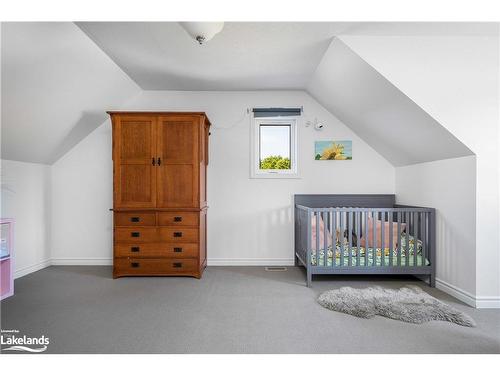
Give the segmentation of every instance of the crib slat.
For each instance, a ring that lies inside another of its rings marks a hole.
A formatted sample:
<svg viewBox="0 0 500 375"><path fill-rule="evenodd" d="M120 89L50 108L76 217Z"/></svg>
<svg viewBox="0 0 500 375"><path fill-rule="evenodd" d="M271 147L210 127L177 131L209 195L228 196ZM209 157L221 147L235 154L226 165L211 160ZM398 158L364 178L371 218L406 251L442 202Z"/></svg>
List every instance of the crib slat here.
<svg viewBox="0 0 500 375"><path fill-rule="evenodd" d="M423 212L421 218L421 231L422 251L422 266L426 266L426 257L427 259L426 252L427 231L426 229L427 217L427 212Z"/></svg>
<svg viewBox="0 0 500 375"><path fill-rule="evenodd" d="M332 244L332 253L333 251L332 260L332 266L336 266L336 261L337 241L337 216L337 212L333 210L332 215L332 235L333 239Z"/></svg>
<svg viewBox="0 0 500 375"><path fill-rule="evenodd" d="M330 233L330 238L332 245L331 244L332 250L331 248L332 254L334 254L335 244L333 234L334 227L333 224L333 213L334 212L330 211L328 213L328 218ZM334 258L332 258L332 267L334 266L334 262L333 264ZM327 260L328 262L328 258L327 256Z"/></svg>
<svg viewBox="0 0 500 375"><path fill-rule="evenodd" d="M340 222L340 232L339 236L340 246L340 266L343 267L344 265L344 215L345 213L344 212L340 212L339 218Z"/></svg>
<svg viewBox="0 0 500 375"><path fill-rule="evenodd" d="M327 264L328 254L328 242L327 227L327 223L328 223L326 215L327 215L327 211L322 214L323 218L323 222L324 224L323 229L324 249L324 265L325 267L329 264Z"/></svg>
<svg viewBox="0 0 500 375"><path fill-rule="evenodd" d="M418 212L414 212L414 224L413 222L414 228L414 245L413 249L414 253L413 255L414 261L414 266L418 266L418 241L419 221L419 214Z"/></svg>
<svg viewBox="0 0 500 375"><path fill-rule="evenodd" d="M376 266L377 256L377 239L376 234L377 236L376 226L378 215L376 211L374 211L373 214L372 221L373 219L372 234L372 241L373 239L372 246L372 266Z"/></svg>
<svg viewBox="0 0 500 375"><path fill-rule="evenodd" d="M393 238L393 214L392 212L388 212L389 224L389 264L392 268L393 264L393 251L394 247Z"/></svg>
<svg viewBox="0 0 500 375"><path fill-rule="evenodd" d="M348 230L348 266L351 267L352 265L352 238L353 218L353 214L354 213L350 212L348 214L348 226L347 224Z"/></svg>
<svg viewBox="0 0 500 375"><path fill-rule="evenodd" d="M320 230L319 232L320 224L320 212L318 211L315 212L316 228L316 266L319 266L320 264Z"/></svg>
<svg viewBox="0 0 500 375"><path fill-rule="evenodd" d="M312 223L313 213L312 211L308 209L307 214L307 231L306 236L307 244L307 252L306 257L307 255L306 263L307 261L307 267L311 266L313 242L312 239Z"/></svg>
<svg viewBox="0 0 500 375"><path fill-rule="evenodd" d="M401 212L397 212L397 265L400 266L401 266L401 254L402 250L401 245Z"/></svg>
<svg viewBox="0 0 500 375"><path fill-rule="evenodd" d="M361 228L361 212L356 212L357 222L356 241L357 248L356 257L356 266L360 267L360 248Z"/></svg>
<svg viewBox="0 0 500 375"><path fill-rule="evenodd" d="M368 266L368 240L369 236L368 231L368 212L367 210L364 214L365 225L364 227L365 233L364 237L365 241L365 248L364 246L365 252L365 267Z"/></svg>
<svg viewBox="0 0 500 375"><path fill-rule="evenodd" d="M410 212L406 212L405 216L406 228L406 239L405 250L406 266L409 266L409 241L410 221Z"/></svg>
<svg viewBox="0 0 500 375"><path fill-rule="evenodd" d="M381 266L385 266L385 220L386 220L385 216L385 212L381 212Z"/></svg>

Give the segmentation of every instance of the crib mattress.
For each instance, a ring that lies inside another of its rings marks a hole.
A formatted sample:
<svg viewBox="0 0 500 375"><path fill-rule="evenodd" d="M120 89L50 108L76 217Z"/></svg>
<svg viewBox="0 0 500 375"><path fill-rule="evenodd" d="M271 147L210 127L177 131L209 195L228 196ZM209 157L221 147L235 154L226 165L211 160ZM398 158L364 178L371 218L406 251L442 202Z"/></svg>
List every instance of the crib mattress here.
<svg viewBox="0 0 500 375"><path fill-rule="evenodd" d="M406 236L402 234L401 239L401 266L421 266L430 264L428 259L423 260L422 251L422 241L417 239L416 243L417 252L416 263L414 258L415 240L412 235L408 235L408 247L406 250ZM382 249L369 247L368 250L368 266L390 266L390 248L384 248L384 256L382 260ZM360 255L360 261L357 265L357 247L352 247L352 262L351 266L365 266L366 260L364 247L359 247ZM341 246L338 240L336 244L335 262L335 266L341 266ZM344 253L343 266L349 266L349 257L348 243L346 238L344 238ZM327 266L332 266L333 262L333 247L329 245L327 256ZM320 248L319 255L319 266L324 266L324 249ZM398 250L393 248L393 259L392 266L398 265L398 258L397 254ZM312 249L311 260L311 264L316 266L316 251ZM408 256L405 254L408 250ZM406 263L408 259L408 264Z"/></svg>
<svg viewBox="0 0 500 375"><path fill-rule="evenodd" d="M391 265L388 251L385 251L384 258L383 260L381 249L377 248L375 253L373 248L368 248L368 266L389 266ZM416 261L412 253L407 257L403 250L401 257L401 266L421 266L430 264L429 260L424 258L421 254L417 254ZM357 265L357 248L352 248L352 262L351 266L366 266L365 250L362 246L360 249L360 261ZM340 247L337 247L335 259L335 266L342 266L349 267L348 249L344 249L344 254L343 265L341 262L341 251ZM314 250L311 255L311 264L314 266L324 266L324 250L320 248L318 261ZM333 253L332 248L329 247L327 255L327 266L330 267L333 265ZM396 254L393 254L393 259L392 266L398 266L398 259ZM408 259L408 264L406 263Z"/></svg>

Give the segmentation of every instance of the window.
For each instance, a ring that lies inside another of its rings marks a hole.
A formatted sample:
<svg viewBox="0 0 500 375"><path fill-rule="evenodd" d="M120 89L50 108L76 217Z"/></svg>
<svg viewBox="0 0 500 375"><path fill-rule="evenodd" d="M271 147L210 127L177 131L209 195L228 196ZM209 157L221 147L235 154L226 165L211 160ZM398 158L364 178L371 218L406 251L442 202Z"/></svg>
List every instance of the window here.
<svg viewBox="0 0 500 375"><path fill-rule="evenodd" d="M288 118L284 119L275 117L267 118L258 117L253 120L252 153L252 178L297 178L297 153L296 118Z"/></svg>

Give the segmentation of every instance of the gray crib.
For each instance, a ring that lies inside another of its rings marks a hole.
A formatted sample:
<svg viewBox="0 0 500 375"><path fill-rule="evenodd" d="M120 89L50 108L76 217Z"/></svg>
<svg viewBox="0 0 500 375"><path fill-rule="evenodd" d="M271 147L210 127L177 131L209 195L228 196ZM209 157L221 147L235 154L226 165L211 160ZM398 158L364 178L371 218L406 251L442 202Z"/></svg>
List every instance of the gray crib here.
<svg viewBox="0 0 500 375"><path fill-rule="evenodd" d="M395 195L301 195L294 196L295 216L295 265L303 265L307 271L307 287L311 285L313 275L318 274L410 274L427 280L431 287L435 287L435 210L431 208L395 205Z"/></svg>

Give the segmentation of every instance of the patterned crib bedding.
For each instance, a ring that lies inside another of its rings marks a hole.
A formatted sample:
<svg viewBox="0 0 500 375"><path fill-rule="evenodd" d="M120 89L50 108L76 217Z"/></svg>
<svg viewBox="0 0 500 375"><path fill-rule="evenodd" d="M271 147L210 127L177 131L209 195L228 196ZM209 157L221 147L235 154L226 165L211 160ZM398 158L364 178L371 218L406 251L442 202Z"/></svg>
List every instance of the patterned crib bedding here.
<svg viewBox="0 0 500 375"><path fill-rule="evenodd" d="M406 254L406 236L401 236L401 266L416 266L429 265L430 263L427 258L424 260L422 253L422 242L417 239L417 252L416 263L414 255L415 243L414 237L409 235L408 257ZM384 259L382 259L382 249L369 247L368 249L368 266L390 266L390 248L384 248ZM335 266L349 266L349 253L347 239L344 242L344 253L343 264L341 264L341 247L339 243L336 244L335 259ZM360 254L360 261L357 265L357 254L358 248L353 246L352 249L352 262L351 266L366 266L365 254L366 250L363 246L359 248ZM325 261L324 254L324 248L319 250L318 264L316 253L314 249L311 254L311 264L314 266L324 266ZM327 250L327 266L333 266L333 247L329 246ZM393 254L392 265L398 265L398 259L397 248L393 248Z"/></svg>

